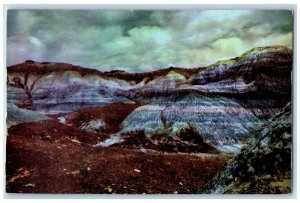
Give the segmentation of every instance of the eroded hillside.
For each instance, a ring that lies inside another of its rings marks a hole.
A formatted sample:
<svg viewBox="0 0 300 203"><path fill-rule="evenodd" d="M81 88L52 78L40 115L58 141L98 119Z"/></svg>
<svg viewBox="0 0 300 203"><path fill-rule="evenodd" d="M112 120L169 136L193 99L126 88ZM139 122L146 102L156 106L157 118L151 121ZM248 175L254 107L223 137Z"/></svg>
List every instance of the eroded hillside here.
<svg viewBox="0 0 300 203"><path fill-rule="evenodd" d="M291 193L292 184L291 180L292 174L292 131L291 108L291 104L289 103L284 107L282 111L277 114L267 122L256 132L251 144L243 149L241 153L228 164L223 171L218 174L208 185L204 192L207 193L241 193L262 194L275 193L280 194L287 193Z"/></svg>
<svg viewBox="0 0 300 203"><path fill-rule="evenodd" d="M291 145L290 138L291 119L290 106L285 105L291 101L292 50L279 46L253 48L239 57L228 60L219 61L207 67L195 68L184 68L172 67L145 73L128 73L124 71L103 72L62 63L42 63L30 61L7 68L8 77L7 82L8 108L7 124L8 128L6 169L7 173L6 186L8 192L69 193L200 193L204 187L222 168L230 158L239 154L234 160L234 172L230 164L226 167L224 175L213 179L214 183L206 188L207 193L219 192L252 193L276 193L277 189L271 186L274 177L289 177L291 170L286 165L289 161L286 157ZM225 187L228 182L222 182L224 177L235 172L243 174L236 175L235 188L217 189L218 184ZM264 180L269 185L260 191L258 189L249 190L249 185L258 184ZM263 161L266 168L279 168L272 172L264 168L257 175L256 162ZM250 174L256 179L244 184L244 178ZM283 189L281 193L286 193L289 189ZM48 181L48 187L44 182L45 177ZM274 162L264 162L265 158ZM278 167L274 167L273 163L279 163ZM283 171L281 163L287 167Z"/></svg>

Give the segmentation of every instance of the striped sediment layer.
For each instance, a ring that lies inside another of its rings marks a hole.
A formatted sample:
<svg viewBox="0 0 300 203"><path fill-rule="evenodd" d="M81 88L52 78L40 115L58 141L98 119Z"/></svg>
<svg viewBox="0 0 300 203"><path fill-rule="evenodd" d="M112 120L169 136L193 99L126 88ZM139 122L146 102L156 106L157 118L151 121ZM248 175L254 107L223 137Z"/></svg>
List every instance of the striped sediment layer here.
<svg viewBox="0 0 300 203"><path fill-rule="evenodd" d="M146 136L150 137L157 134L166 134L178 141L188 140L189 134L195 134L205 142L214 146L241 143L251 137L251 132L260 125L260 120L251 112L232 100L225 97L217 96L204 96L198 93L189 93L178 98L178 97L171 96L163 101L157 102L142 106L134 110L122 123L122 129L117 136L120 136L140 131L144 131Z"/></svg>
<svg viewBox="0 0 300 203"><path fill-rule="evenodd" d="M259 130L255 134L253 141L249 145L245 147L239 155L229 162L227 166L214 178L210 182L203 191L203 193L246 193L255 194L259 193L266 194L274 193L283 194L287 194L291 192L292 183L291 182L291 162L292 136L291 132L292 128L291 111L291 103L288 103L278 114L271 119Z"/></svg>
<svg viewBox="0 0 300 203"><path fill-rule="evenodd" d="M205 71L200 71L193 81L193 89L197 89L202 92L217 93L227 93L229 94L251 92L264 92L291 96L291 82L292 58L292 50L281 46L272 46L270 47L258 47L246 52L242 56L230 60L220 61L210 66Z"/></svg>

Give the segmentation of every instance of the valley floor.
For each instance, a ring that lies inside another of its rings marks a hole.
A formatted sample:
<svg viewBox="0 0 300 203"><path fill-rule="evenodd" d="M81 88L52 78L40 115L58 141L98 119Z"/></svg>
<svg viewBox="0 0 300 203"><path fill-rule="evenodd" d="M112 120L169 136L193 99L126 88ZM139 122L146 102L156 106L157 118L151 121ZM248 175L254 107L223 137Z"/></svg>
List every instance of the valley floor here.
<svg viewBox="0 0 300 203"><path fill-rule="evenodd" d="M169 194L181 194L198 193L204 186L224 165L228 158L224 157L187 155L172 153L146 153L119 148L96 148L83 144L71 142L67 143L52 142L15 135L7 137L7 154L6 171L7 175L6 188L7 192L12 193L96 193L100 194L105 193L134 194L154 194L158 193Z"/></svg>
<svg viewBox="0 0 300 203"><path fill-rule="evenodd" d="M200 193L209 180L219 172L229 159L229 155L216 154L212 155L208 154L170 153L154 151L142 151L131 149L126 149L120 146L102 147L93 147L97 142L102 141L108 136L95 133L82 131L74 125L61 124L57 119L23 123L12 126L8 130L6 153L6 191L9 193L88 193L103 194L107 193L126 194L195 194ZM112 120L116 121L120 118L111 118ZM117 110L114 106L111 111ZM93 116L89 112L88 116Z"/></svg>

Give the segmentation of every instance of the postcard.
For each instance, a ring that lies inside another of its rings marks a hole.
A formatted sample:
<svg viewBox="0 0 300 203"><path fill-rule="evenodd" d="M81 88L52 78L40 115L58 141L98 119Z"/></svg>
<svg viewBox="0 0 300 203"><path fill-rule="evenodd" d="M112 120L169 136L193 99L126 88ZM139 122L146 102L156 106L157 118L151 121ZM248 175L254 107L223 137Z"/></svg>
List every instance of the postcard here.
<svg viewBox="0 0 300 203"><path fill-rule="evenodd" d="M5 188L7 193L64 194L247 194L290 194L292 190L292 84L293 56L293 10L259 10L255 9L241 10L214 10L197 8L180 10L98 9L73 10L69 9L11 9L7 11L6 59L7 69L6 91L7 96L6 175Z"/></svg>

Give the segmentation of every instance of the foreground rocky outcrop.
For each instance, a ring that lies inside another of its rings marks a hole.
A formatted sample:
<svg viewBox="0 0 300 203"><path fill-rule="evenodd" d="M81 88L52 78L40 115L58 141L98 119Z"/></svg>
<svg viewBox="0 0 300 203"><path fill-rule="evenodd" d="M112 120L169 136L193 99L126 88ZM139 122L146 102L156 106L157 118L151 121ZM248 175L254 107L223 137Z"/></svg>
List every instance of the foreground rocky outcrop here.
<svg viewBox="0 0 300 203"><path fill-rule="evenodd" d="M269 121L255 134L255 138L251 144L243 149L241 153L228 164L223 171L218 174L207 186L203 193L250 193L254 194L261 193L290 193L292 185L291 181L292 167L291 157L292 145L292 137L291 133L292 129L291 110L291 105L290 103L285 106L283 110L275 116Z"/></svg>

